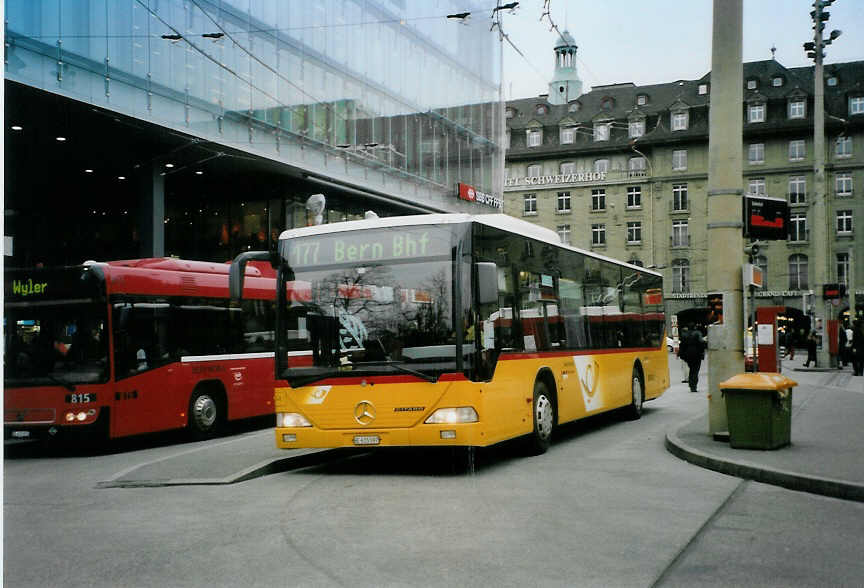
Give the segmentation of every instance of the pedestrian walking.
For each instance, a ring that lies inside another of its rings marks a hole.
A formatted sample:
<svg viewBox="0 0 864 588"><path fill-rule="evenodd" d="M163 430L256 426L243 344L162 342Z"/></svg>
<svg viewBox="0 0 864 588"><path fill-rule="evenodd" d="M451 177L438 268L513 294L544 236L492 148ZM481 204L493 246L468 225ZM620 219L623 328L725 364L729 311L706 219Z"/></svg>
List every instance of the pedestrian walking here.
<svg viewBox="0 0 864 588"><path fill-rule="evenodd" d="M699 370L704 357L705 341L700 330L693 325L690 325L686 337L686 344L684 338L682 338L680 355L687 363L689 370L688 383L691 392L697 392Z"/></svg>
<svg viewBox="0 0 864 588"><path fill-rule="evenodd" d="M841 329L840 341L841 345L840 351L842 366L845 367L852 363L852 347L853 331L849 323L845 323Z"/></svg>
<svg viewBox="0 0 864 588"><path fill-rule="evenodd" d="M784 354L783 358L788 357L789 361L794 360L795 351L794 346L794 338L793 334L791 330L787 329L784 334Z"/></svg>
<svg viewBox="0 0 864 588"><path fill-rule="evenodd" d="M681 383L687 383L689 378L689 367L683 353L686 348L687 342L687 337L689 333L688 327L683 326L679 334L679 343L677 351L678 358L681 360L681 370L682 376Z"/></svg>
<svg viewBox="0 0 864 588"><path fill-rule="evenodd" d="M809 367L810 362L812 361L815 368L817 362L816 358L817 344L817 338L815 330L811 330L807 338L807 358L804 364L804 367Z"/></svg>
<svg viewBox="0 0 864 588"><path fill-rule="evenodd" d="M864 325L860 319L856 319L853 324L852 335L851 355L853 368L853 374L856 376L864 376Z"/></svg>

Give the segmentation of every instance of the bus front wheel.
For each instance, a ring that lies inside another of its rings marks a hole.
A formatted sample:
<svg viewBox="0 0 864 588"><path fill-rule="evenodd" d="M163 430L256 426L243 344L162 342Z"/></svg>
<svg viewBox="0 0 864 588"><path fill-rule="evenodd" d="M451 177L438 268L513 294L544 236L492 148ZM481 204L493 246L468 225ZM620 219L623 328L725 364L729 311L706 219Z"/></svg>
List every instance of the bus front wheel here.
<svg viewBox="0 0 864 588"><path fill-rule="evenodd" d="M220 422L221 417L220 412L220 406L216 398L207 391L200 390L195 392L190 400L189 417L189 427L193 435L197 438L204 438L212 436L217 432Z"/></svg>
<svg viewBox="0 0 864 588"><path fill-rule="evenodd" d="M546 452L551 444L552 433L554 425L554 406L552 397L546 385L543 381L537 380L534 386L532 411L533 417L533 430L530 441L530 450L533 455L538 455Z"/></svg>

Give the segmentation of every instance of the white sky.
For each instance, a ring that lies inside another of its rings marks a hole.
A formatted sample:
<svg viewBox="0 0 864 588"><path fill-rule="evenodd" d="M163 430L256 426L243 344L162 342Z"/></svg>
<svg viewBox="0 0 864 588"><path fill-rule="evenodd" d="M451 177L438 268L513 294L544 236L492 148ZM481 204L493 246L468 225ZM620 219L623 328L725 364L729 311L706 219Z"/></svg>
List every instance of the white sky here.
<svg viewBox="0 0 864 588"><path fill-rule="evenodd" d="M640 85L671 82L680 79L696 79L710 71L713 1L706 0L549 0L551 17L560 30L569 30L578 45L577 70L586 93L591 86L628 82ZM549 28L548 20L540 21L544 4L543 0L521 0L515 14L503 13L503 29L526 58L521 57L508 43L504 42L504 100L532 97L546 92L554 70L553 46L559 35ZM786 67L812 66L812 61L806 57L802 44L813 39L810 15L813 0L744 0L744 62L771 59L770 47L776 46L776 60ZM837 0L828 9L830 16L825 28L825 38L832 29L842 29L843 35L827 47L825 63L864 60L864 0Z"/></svg>

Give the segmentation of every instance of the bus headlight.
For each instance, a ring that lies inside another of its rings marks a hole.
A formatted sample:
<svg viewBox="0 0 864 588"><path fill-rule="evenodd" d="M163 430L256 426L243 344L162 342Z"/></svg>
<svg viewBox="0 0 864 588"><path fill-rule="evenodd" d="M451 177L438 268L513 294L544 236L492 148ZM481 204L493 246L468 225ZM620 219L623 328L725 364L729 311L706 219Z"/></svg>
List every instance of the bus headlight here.
<svg viewBox="0 0 864 588"><path fill-rule="evenodd" d="M276 418L277 427L312 427L311 423L302 415L298 413L277 413L277 420Z"/></svg>
<svg viewBox="0 0 864 588"><path fill-rule="evenodd" d="M426 424L440 424L461 423L478 422L478 416L476 410L472 407L454 407L452 408L441 408L432 413L425 421Z"/></svg>

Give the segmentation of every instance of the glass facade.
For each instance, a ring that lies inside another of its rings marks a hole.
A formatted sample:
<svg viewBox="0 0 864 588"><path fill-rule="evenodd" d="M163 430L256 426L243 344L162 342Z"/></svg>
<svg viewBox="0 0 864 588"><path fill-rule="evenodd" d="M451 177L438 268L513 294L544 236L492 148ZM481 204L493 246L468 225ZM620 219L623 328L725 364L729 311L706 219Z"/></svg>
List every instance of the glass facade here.
<svg viewBox="0 0 864 588"><path fill-rule="evenodd" d="M472 0L317 0L313 2L271 0L5 0L7 79L198 137L203 140L291 166L295 170L365 190L446 211L470 211L475 207L455 197L459 181L489 194L502 194L504 119L500 100L501 44L480 18L463 24L446 18L447 13L487 9Z"/></svg>

